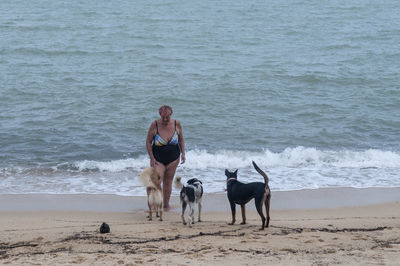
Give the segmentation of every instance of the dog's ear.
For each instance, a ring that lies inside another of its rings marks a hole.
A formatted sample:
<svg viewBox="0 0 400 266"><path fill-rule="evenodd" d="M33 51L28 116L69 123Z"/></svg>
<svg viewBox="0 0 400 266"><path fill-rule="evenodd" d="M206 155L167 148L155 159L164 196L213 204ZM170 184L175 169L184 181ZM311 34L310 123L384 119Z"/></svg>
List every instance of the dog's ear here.
<svg viewBox="0 0 400 266"><path fill-rule="evenodd" d="M230 173L226 168L225 170L225 174L228 178Z"/></svg>
<svg viewBox="0 0 400 266"><path fill-rule="evenodd" d="M233 173L236 178L237 176L238 169L235 169L237 170Z"/></svg>

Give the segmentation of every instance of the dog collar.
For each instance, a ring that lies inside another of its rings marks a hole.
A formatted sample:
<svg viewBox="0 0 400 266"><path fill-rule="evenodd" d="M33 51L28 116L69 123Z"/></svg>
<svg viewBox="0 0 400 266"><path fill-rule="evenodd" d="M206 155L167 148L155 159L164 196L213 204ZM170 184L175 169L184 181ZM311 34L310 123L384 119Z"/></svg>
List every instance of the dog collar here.
<svg viewBox="0 0 400 266"><path fill-rule="evenodd" d="M235 178L229 178L229 180L228 178L226 182L229 183L227 182L234 180L238 180Z"/></svg>

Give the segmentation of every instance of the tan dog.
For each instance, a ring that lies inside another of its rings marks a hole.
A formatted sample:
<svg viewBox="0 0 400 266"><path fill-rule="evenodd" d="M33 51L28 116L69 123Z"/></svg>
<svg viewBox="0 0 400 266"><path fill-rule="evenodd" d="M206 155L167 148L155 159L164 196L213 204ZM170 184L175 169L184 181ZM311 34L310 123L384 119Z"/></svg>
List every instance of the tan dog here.
<svg viewBox="0 0 400 266"><path fill-rule="evenodd" d="M163 198L161 184L161 178L157 171L152 167L150 167L145 169L139 174L141 181L146 188L147 192L148 200L149 215L148 220L151 221L152 219L152 213L153 209L156 213L156 216L159 217L159 220L162 221L162 210Z"/></svg>

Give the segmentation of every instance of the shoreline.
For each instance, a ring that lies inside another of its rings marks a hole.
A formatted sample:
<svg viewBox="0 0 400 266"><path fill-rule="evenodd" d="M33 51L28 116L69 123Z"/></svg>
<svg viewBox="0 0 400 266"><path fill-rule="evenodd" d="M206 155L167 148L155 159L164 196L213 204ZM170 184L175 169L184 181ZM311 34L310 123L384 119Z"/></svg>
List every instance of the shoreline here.
<svg viewBox="0 0 400 266"><path fill-rule="evenodd" d="M100 194L2 194L0 197L0 212L5 211L44 211L48 210L69 211L89 211L112 212L126 212L147 209L146 196L125 196ZM272 191L271 210L311 209L326 208L351 207L371 205L394 202L400 201L400 187L392 188L354 188L345 187L341 188L308 189L289 191ZM229 203L227 199L226 193L214 194L204 194L202 203L204 211L230 211ZM174 195L171 198L171 205L175 208L171 211L179 211L180 204L178 196ZM245 206L251 210L255 210L253 201L251 201Z"/></svg>

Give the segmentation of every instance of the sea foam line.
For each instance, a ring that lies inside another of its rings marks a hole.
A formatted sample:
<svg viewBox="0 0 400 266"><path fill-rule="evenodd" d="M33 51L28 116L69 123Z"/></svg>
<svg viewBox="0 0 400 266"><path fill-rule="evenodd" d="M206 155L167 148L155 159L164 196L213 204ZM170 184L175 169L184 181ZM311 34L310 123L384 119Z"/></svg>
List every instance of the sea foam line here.
<svg viewBox="0 0 400 266"><path fill-rule="evenodd" d="M187 151L186 158L186 163L180 166L184 169L201 170L209 168L252 168L251 161L255 161L260 166L265 168L278 167L285 167L294 168L310 166L325 166L343 168L400 168L400 154L392 151L384 151L375 149L371 149L362 151L354 151L344 150L340 151L320 150L315 148L297 147L295 148L287 148L281 152L273 152L269 150L257 151L244 151L222 150L211 152L204 150L193 150ZM72 167L80 171L95 170L103 172L119 172L131 169L136 170L146 168L149 164L148 156L143 155L136 158L132 158L110 161L106 162L86 160L73 163Z"/></svg>

